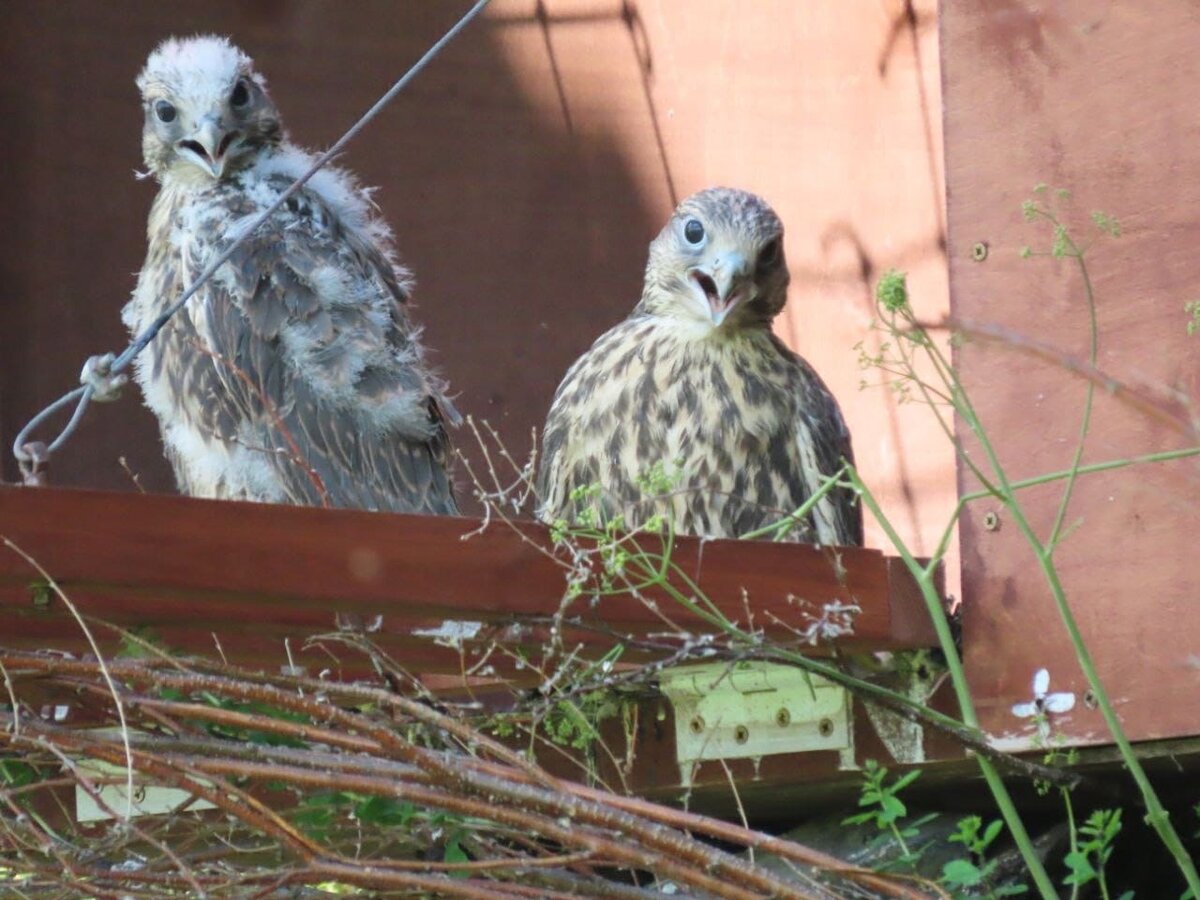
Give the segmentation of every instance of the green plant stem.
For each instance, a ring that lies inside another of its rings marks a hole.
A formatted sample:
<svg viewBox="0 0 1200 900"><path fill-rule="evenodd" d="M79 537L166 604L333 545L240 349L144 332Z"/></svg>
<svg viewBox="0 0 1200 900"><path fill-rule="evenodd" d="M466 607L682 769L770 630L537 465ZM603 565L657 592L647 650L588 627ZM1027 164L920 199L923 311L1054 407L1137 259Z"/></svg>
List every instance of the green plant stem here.
<svg viewBox="0 0 1200 900"><path fill-rule="evenodd" d="M1039 539L1026 517L992 443L955 376L951 373L954 380L954 394L964 402L960 414L978 440L1000 489L1000 498L1035 555L1040 569L1050 589L1054 602L1076 652L1077 660L1122 757L1141 793L1147 809L1146 818L1174 858L1188 886L1200 898L1200 876L1132 747L1102 682L1069 604L1053 560L1054 546ZM1072 486L1080 468L1078 450L1067 483ZM938 348L928 341L926 345L932 354L940 356ZM1065 503L1060 505L1060 517L1065 514ZM1094 331L1096 324L1093 314L1090 325ZM1082 268L1087 269L1081 257L1077 257ZM1091 291L1090 280L1084 283L1087 290ZM1057 540L1058 534L1052 533L1051 537Z"/></svg>
<svg viewBox="0 0 1200 900"><path fill-rule="evenodd" d="M1079 475L1094 474L1139 465L1166 462L1200 455L1200 446L1099 462L1011 482L1009 486L1013 492L1032 487L1045 485L1066 479L1074 471ZM989 490L981 490L962 494L944 532L930 561L935 566L945 554L962 513L970 503L981 499L994 498L1002 499L996 492Z"/></svg>
<svg viewBox="0 0 1200 900"><path fill-rule="evenodd" d="M909 550L855 470L851 469L849 475L864 503L876 518L918 584L947 663L963 723L972 728L978 728L978 720L963 666L934 581L934 572L921 565ZM977 756L977 762L1003 818L1027 866L1031 877L1045 900L1057 900L1058 894L1036 851L1008 790L994 765L982 756Z"/></svg>
<svg viewBox="0 0 1200 900"><path fill-rule="evenodd" d="M961 415L960 404L969 405L969 400L956 375L954 368L927 333L914 319L910 309L905 309L904 318L906 331L902 334L912 343L922 348L947 389L951 406L957 414ZM933 411L940 426L961 460L969 468L986 490L995 491L987 476L966 451L954 429L946 420L938 406L929 399L928 388L923 379L916 377L916 367L910 355L902 354L929 408ZM915 339L915 335L920 335L920 340Z"/></svg>
<svg viewBox="0 0 1200 900"><path fill-rule="evenodd" d="M1021 506L1015 500L1012 489L987 436L976 419L971 425L998 479L1005 498L1005 505L1019 530L1033 551L1076 652L1076 657L1124 761L1140 791L1147 809L1146 818L1175 859L1189 887L1200 897L1200 878L1168 815L1131 746L1096 668L1068 602L1052 558L1053 548L1047 547L1038 539Z"/></svg>
<svg viewBox="0 0 1200 900"><path fill-rule="evenodd" d="M664 592L673 601L748 648L761 648L761 642L756 636L741 629L718 612L714 614L702 608L686 593L671 583L670 576L674 575L693 596L705 597L686 573L672 565L670 571L640 584L642 588L654 587ZM911 707L918 707L911 697L848 674L835 666L784 648L772 648L771 653L774 659L798 666L837 683L842 684L867 697L874 697L884 702L895 701ZM931 709L919 707L923 715L931 721L960 734L965 723ZM652 554L644 553L630 559L643 567L650 567L650 560L656 559ZM987 740L983 733L972 727L970 731L977 738ZM614 593L629 592L623 589Z"/></svg>
<svg viewBox="0 0 1200 900"><path fill-rule="evenodd" d="M902 858L906 861L910 868L912 868L912 856L907 844L900 830L893 820L889 825L893 835L898 843L902 854Z"/></svg>
<svg viewBox="0 0 1200 900"><path fill-rule="evenodd" d="M1050 533L1045 543L1052 551L1060 539L1063 525L1078 473L1090 427L1096 385L1090 381L1086 384L1084 405L1078 439L1069 473ZM1089 273L1081 251L1068 236L1070 254L1075 260L1083 281L1089 321L1089 362L1094 368L1098 361L1098 328L1094 293ZM1051 221L1058 225L1057 220L1050 216Z"/></svg>
<svg viewBox="0 0 1200 900"><path fill-rule="evenodd" d="M667 545L663 553L653 553L642 549L636 540L636 533L630 533L621 539L634 550L626 561L630 570L623 585L594 591L597 596L624 595L639 596L642 591L656 589L706 623L717 628L758 659L794 666L823 677L883 706L898 710L909 710L925 724L943 731L983 758L992 757L1031 777L1051 778L1045 767L1034 767L991 747L987 736L977 728L930 708L906 695L851 675L834 665L822 662L800 652L773 646L764 646L760 635L745 631L727 619L685 571L671 561L669 550L672 536L669 531L666 537L658 536ZM927 581L929 591L936 598L933 573ZM635 582L629 578L640 574L645 576ZM1054 778L1052 782L1061 786L1061 779ZM581 537L588 539L590 532L584 532ZM675 581L685 589L676 588Z"/></svg>
<svg viewBox="0 0 1200 900"><path fill-rule="evenodd" d="M1078 834L1069 790L1063 789L1061 792L1067 815L1067 820L1069 831L1069 853L1078 853ZM1070 900L1077 900L1080 884L1072 884L1071 896Z"/></svg>
<svg viewBox="0 0 1200 900"><path fill-rule="evenodd" d="M738 536L740 540L751 540L770 535L777 541L781 534L786 534L786 530L803 520L822 498L839 485L846 472L846 468L844 464L836 473L823 479L819 488L798 508L780 520L763 527Z"/></svg>
<svg viewBox="0 0 1200 900"><path fill-rule="evenodd" d="M1169 821L1169 816L1132 748L1095 666L1069 604L1052 558L1054 548L1045 546L1037 537L1020 504L1016 502L1013 490L990 441L977 418L969 422L1000 483L1005 505L1019 530L1035 554L1039 567L1050 589L1054 602L1076 652L1077 660L1122 757L1141 793L1147 809L1146 818L1174 858L1189 887L1200 897L1200 877L1178 834Z"/></svg>

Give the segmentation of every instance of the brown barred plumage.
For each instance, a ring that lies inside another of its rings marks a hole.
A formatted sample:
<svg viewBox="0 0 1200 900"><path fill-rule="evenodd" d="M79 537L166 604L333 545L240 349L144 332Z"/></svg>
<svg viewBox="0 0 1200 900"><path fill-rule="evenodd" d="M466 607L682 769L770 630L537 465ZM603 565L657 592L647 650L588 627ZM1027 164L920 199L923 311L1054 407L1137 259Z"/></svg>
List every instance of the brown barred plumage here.
<svg viewBox="0 0 1200 900"><path fill-rule="evenodd" d="M773 335L769 325L785 304L789 276L782 248L783 226L765 201L744 191L718 188L700 192L684 201L651 246L642 298L630 317L603 335L568 371L555 396L545 428L537 482L543 520L578 519L582 504L595 504L606 519L620 514L631 527L661 513L680 533L733 538L777 521L807 500L823 478L852 458L851 441L837 403L814 370ZM812 516L790 537L825 544L862 544L862 512L852 492L838 488L817 505ZM646 481L656 466L676 483L670 490ZM572 500L573 491L598 484L598 497Z"/></svg>
<svg viewBox="0 0 1200 900"><path fill-rule="evenodd" d="M175 316L138 360L136 372L148 405L157 415L181 491L198 496L440 514L457 512L447 468L449 448L443 420L456 415L424 361L418 331L408 320L409 274L394 262L387 228L375 216L368 197L344 171L325 168L268 220ZM151 56L138 80L145 111L143 142L146 165L162 185L149 215L147 259L123 320L137 333L166 309L251 218L271 204L313 161L310 155L286 142L277 112L249 58L222 38L202 37L164 42Z"/></svg>

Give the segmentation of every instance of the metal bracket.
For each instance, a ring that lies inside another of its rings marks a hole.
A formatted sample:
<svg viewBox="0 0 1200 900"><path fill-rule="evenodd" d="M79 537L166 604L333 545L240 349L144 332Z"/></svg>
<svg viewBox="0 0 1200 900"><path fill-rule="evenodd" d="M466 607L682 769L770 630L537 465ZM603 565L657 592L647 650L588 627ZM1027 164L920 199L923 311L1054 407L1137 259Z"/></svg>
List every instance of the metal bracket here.
<svg viewBox="0 0 1200 900"><path fill-rule="evenodd" d="M838 751L840 768L855 768L850 697L845 689L828 680L795 667L756 662L697 664L664 670L660 676L660 688L673 707L675 718L676 752L682 786L690 786L694 767L703 760L758 758L768 755L817 751Z"/></svg>
<svg viewBox="0 0 1200 900"><path fill-rule="evenodd" d="M82 823L96 822L124 815L128 809L134 817L145 815L161 815L173 812L196 811L216 808L212 803L183 789L146 783L145 777L135 772L133 782L134 793L130 803L126 783L115 783L98 786L99 798L94 797L79 784L75 788L76 821ZM82 775L95 779L126 778L125 767L92 758L78 759L76 765ZM112 728L91 729L91 733L109 736L119 734L119 730Z"/></svg>

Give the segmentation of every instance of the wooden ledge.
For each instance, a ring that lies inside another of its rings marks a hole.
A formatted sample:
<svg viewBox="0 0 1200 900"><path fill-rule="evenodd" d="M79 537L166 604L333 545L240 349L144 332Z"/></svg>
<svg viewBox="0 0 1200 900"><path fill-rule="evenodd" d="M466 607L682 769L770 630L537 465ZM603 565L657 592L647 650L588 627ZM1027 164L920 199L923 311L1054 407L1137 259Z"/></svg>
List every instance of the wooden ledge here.
<svg viewBox="0 0 1200 900"><path fill-rule="evenodd" d="M414 674L461 673L499 631L536 647L565 596L564 557L554 557L546 528L523 521L518 530L497 522L478 535L479 521L202 500L173 496L0 486L0 533L35 559L57 580L85 616L144 633L174 653L225 654L229 660L269 669L287 663L286 638L296 665L347 672L326 650L301 648L305 638L342 627L362 628ZM932 646L936 641L919 593L901 562L876 550L678 537L673 558L729 619L744 623L748 606L757 626L779 640L792 636L774 618L800 628L832 600L858 605L853 636L840 640L846 646L879 650ZM38 575L17 553L0 546L0 642L10 647L84 652L88 649L78 626L62 603L37 589ZM633 596L575 600L569 614L589 623L570 638L600 652L618 641L610 632L641 635L667 632L663 619ZM674 623L700 634L713 629L664 596L651 597ZM104 652L117 649L117 636L97 630ZM497 673L507 674L502 654L494 654ZM336 654L346 667L355 668L343 650Z"/></svg>

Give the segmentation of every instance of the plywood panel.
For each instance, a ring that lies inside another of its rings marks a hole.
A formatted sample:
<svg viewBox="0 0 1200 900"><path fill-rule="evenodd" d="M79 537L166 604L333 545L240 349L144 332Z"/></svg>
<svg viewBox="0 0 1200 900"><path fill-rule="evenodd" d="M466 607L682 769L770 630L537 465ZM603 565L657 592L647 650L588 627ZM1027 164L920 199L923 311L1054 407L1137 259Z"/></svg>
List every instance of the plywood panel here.
<svg viewBox="0 0 1200 900"><path fill-rule="evenodd" d="M522 453L568 363L636 303L648 244L680 195L719 182L761 191L785 217L794 282L780 334L816 364L846 408L862 467L904 534L925 552L953 503L951 462L941 439L915 409L898 409L883 391L860 392L854 345L866 335L872 281L888 266L907 267L925 314L945 311L938 80L932 1L804 5L790 0L543 0L495 0L484 19L459 39L349 150L344 161L370 183L417 278L417 316L464 412L493 420L512 449ZM366 0L352 4L264 0L235 4L203 0L187 4L11 1L0 49L14 77L0 85L3 216L0 267L6 297L0 311L0 438L7 442L27 417L74 382L83 359L125 340L117 315L141 263L152 184L135 182L140 122L132 80L152 45L169 33L228 32L259 61L294 137L306 146L327 146L468 4ZM59 484L130 489L120 455L153 491L171 489L152 419L133 391L116 406L94 410L52 475ZM6 452L3 473L16 477Z"/></svg>
<svg viewBox="0 0 1200 900"><path fill-rule="evenodd" d="M627 634L641 640L674 624L686 633L712 629L657 588L642 589L641 595L564 599L572 561L566 551L556 551L544 526L528 523L519 530L497 522L482 532L473 520L453 517L430 518L58 489L0 487L0 533L22 552L0 546L0 633L5 646L88 652L74 614L57 600L29 588L39 573L21 554L29 555L69 593L82 615L125 628L147 628L173 652L222 653L261 667L283 660L284 638L291 637L298 659L322 667L320 651L300 652L303 639L345 627L367 633L415 672L462 672L462 645L470 659L488 651L493 640L537 649L547 640L552 617L567 617L565 643L607 652ZM935 642L924 606L906 569L874 550L763 542L711 541L680 537L670 558L686 578L672 576L677 589L686 594L688 578L732 621L743 621L748 601L764 634L787 644L830 602L859 606L852 629L838 644L875 649L930 646ZM497 652L494 668L512 676L512 660ZM663 549L648 537L639 543L651 555Z"/></svg>
<svg viewBox="0 0 1200 900"><path fill-rule="evenodd" d="M1048 230L1022 221L1019 206L1039 181L1070 190L1071 198L1058 201L1066 221L1092 240L1088 214L1097 208L1116 215L1125 227L1120 241L1096 241L1089 251L1100 329L1099 366L1116 378L1194 401L1200 348L1186 333L1183 307L1200 285L1196 210L1200 195L1200 121L1196 117L1194 87L1200 77L1200 13L1194 4L1061 2L1037 5L1011 0L945 5L941 29L945 91L950 273L954 314L1000 325L1081 359L1087 352L1087 316L1081 279L1068 262L1022 260L1017 251L1023 245L1050 247ZM1200 631L1194 609L1200 578L1192 545L1199 518L1196 463L1182 462L1090 477L1081 482L1067 520L1076 526L1057 554L1072 605L1128 730L1138 739L1194 734L1200 721L1200 672L1195 663ZM1001 516L999 530L985 530L981 517L995 506L974 506L963 530L966 653L970 678L982 702L985 725L997 734L1029 738L1009 707L1029 697L1031 676L1038 667L1050 668L1053 690L1086 690L1047 587L1018 531ZM1010 346L969 343L957 354L966 383L1014 478L1030 476L1068 466L1082 411L1083 382ZM1186 445L1187 437L1101 391L1084 462L1132 456ZM1081 742L1106 740L1100 716L1082 705L1055 726ZM1060 492L1050 487L1029 494L1032 522L1043 537L1050 528ZM990 245L986 262L973 262L969 251L976 241ZM964 490L976 487L968 473L959 473Z"/></svg>

